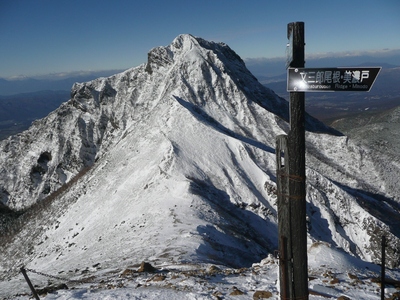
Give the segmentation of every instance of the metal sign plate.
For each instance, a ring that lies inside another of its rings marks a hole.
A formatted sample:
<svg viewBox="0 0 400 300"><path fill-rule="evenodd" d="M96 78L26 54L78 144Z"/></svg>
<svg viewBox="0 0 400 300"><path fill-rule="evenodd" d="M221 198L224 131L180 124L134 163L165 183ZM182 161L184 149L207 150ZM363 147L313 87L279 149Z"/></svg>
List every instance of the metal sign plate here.
<svg viewBox="0 0 400 300"><path fill-rule="evenodd" d="M364 91L369 92L382 67L344 67L342 68L289 68L287 74L287 91L292 92L318 92L341 91Z"/></svg>

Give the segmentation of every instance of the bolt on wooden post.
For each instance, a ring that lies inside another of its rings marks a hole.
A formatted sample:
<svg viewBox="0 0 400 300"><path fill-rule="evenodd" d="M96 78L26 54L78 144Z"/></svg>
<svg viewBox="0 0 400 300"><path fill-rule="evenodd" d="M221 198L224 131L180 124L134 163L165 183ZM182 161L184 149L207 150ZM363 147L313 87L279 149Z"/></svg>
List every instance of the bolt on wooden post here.
<svg viewBox="0 0 400 300"><path fill-rule="evenodd" d="M278 226L280 261L280 279L281 299L308 299L308 270L307 247L306 207L305 168L305 92L290 92L290 130L287 136L277 136L277 165L278 209ZM304 23L300 22L288 23L289 49L287 67L303 68L305 60L304 41Z"/></svg>

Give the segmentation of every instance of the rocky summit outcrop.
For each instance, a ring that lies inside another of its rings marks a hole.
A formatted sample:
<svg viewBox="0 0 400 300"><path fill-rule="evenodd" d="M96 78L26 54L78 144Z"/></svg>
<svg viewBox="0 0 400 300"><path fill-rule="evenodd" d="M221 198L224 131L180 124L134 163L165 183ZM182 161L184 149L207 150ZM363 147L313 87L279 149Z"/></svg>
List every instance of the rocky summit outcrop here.
<svg viewBox="0 0 400 300"><path fill-rule="evenodd" d="M161 263L184 262L209 262L238 267L257 262L277 248L276 169L275 145L277 136L288 131L288 103L260 84L248 70L240 57L225 44L211 42L189 35L179 35L169 46L153 48L149 53L147 63L110 77L73 85L70 99L45 118L34 122L29 130L0 142L0 198L2 206L15 210L26 209L73 181L41 214L26 221L27 225L18 232L13 242L5 246L1 272L9 277L19 264L45 267L52 260L52 268L84 264L88 261L100 260L110 268L132 257L136 260ZM324 242L362 259L380 262L380 237L385 233L388 241L388 258L390 266L399 266L399 188L391 181L399 174L399 165L394 165L389 169L375 161L368 147L359 145L307 115L307 214L309 243ZM14 251L22 239L31 246L28 254Z"/></svg>

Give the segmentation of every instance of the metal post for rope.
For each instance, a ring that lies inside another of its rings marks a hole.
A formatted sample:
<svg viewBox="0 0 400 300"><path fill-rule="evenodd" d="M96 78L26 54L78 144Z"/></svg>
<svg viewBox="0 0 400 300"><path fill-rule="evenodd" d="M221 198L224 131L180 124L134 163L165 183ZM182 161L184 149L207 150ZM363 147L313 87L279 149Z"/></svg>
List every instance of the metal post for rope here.
<svg viewBox="0 0 400 300"><path fill-rule="evenodd" d="M20 270L23 275L25 279L28 284L29 288L31 289L32 293L36 300L40 300L40 299L29 278L24 267L21 267Z"/></svg>

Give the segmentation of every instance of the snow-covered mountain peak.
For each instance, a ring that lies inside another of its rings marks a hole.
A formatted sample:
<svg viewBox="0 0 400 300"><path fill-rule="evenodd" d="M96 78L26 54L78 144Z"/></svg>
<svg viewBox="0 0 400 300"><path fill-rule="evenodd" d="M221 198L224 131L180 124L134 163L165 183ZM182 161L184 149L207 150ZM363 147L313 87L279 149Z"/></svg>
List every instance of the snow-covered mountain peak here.
<svg viewBox="0 0 400 300"><path fill-rule="evenodd" d="M220 61L224 64L233 63L244 66L245 65L242 59L227 45L223 43L210 42L198 37L195 37L189 34L182 34L175 38L171 44L165 47L156 47L149 51L148 56L147 69L148 67L150 73L152 65L159 67L174 63L174 61L186 61L191 63L195 63L201 58L205 61L209 61L210 63L214 63L218 60L213 59L213 54L217 56Z"/></svg>

